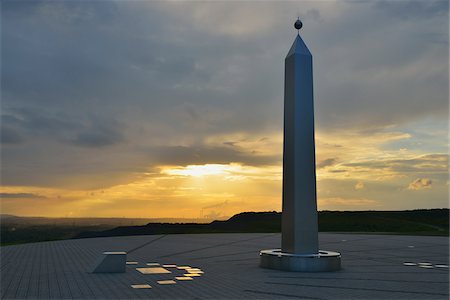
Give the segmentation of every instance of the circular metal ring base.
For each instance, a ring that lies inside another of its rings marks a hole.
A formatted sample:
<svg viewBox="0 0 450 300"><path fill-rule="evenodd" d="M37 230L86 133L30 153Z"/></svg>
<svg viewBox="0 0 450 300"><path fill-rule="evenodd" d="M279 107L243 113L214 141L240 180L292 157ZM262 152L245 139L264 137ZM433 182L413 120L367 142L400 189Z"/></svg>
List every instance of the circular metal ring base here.
<svg viewBox="0 0 450 300"><path fill-rule="evenodd" d="M313 254L294 254L281 252L281 249L260 250L260 267L265 268L287 271L304 272L317 272L338 271L341 267L341 256L339 252L324 251L320 250L319 253Z"/></svg>

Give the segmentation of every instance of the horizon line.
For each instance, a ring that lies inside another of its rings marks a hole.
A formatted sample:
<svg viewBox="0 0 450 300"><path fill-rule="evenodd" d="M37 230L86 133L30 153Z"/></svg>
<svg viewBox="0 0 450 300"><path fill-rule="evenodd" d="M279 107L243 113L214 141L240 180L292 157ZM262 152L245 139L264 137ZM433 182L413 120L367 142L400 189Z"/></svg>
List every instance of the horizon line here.
<svg viewBox="0 0 450 300"><path fill-rule="evenodd" d="M34 216L18 215L6 213L1 213L0 218L4 216L20 217L25 218L36 218L59 219L181 219L210 220L214 220L217 218L197 217L138 217L102 216L58 216L54 217L40 216ZM396 212L407 211L430 210L450 210L450 207L442 207L438 208L415 208L411 209L389 210L378 210L374 209L358 210L318 210L318 212ZM282 211L244 211L236 213L231 216L223 216L217 217L218 219L229 218L233 217L233 216L245 213L282 213Z"/></svg>

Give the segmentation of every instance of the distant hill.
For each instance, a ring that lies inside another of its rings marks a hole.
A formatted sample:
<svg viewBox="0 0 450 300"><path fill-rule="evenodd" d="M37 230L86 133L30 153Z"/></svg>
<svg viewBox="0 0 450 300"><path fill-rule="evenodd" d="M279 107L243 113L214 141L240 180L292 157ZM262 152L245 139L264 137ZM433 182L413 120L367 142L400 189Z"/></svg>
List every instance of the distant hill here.
<svg viewBox="0 0 450 300"><path fill-rule="evenodd" d="M212 221L211 219L190 219L162 218L158 219L128 218L60 218L34 217L29 217L0 214L0 237L1 245L8 245L35 242L68 239L78 236L82 232L99 232L114 228L118 226L131 226L144 225L150 223L162 223L189 222L208 223Z"/></svg>
<svg viewBox="0 0 450 300"><path fill-rule="evenodd" d="M100 237L114 236L135 235L173 234L194 233L210 233L253 232L276 232L280 230L280 226L281 214L276 212L248 212L236 215L225 221L215 221L206 224L192 223L149 223L143 226L123 226L99 232L83 232L74 238Z"/></svg>
<svg viewBox="0 0 450 300"><path fill-rule="evenodd" d="M17 216L8 214L0 214L0 219L5 219L18 218Z"/></svg>
<svg viewBox="0 0 450 300"><path fill-rule="evenodd" d="M34 217L18 216L6 214L0 214L0 221L2 225L55 225L85 226L93 226L106 225L119 226L140 225L144 225L150 222L153 223L174 223L178 222L189 223L191 222L196 223L209 223L213 221L213 219L201 218L129 218L87 217L57 217L53 218L45 217Z"/></svg>
<svg viewBox="0 0 450 300"><path fill-rule="evenodd" d="M323 211L319 212L319 231L326 232L374 232L408 234L437 235L449 235L449 209L430 209L428 210L394 211ZM124 226L97 232L89 231L78 234L75 238L103 237L133 235L177 234L198 233L245 233L268 232L281 232L281 213L275 212L244 212L236 215L225 221L214 221L208 224L186 223L149 223L143 226Z"/></svg>

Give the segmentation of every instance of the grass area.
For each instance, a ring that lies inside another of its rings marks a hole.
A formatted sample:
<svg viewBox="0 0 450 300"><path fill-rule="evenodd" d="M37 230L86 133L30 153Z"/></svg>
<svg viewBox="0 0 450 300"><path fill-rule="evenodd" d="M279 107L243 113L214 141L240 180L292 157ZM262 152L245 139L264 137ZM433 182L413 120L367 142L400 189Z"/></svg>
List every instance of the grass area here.
<svg viewBox="0 0 450 300"><path fill-rule="evenodd" d="M330 232L374 232L410 234L429 235L449 235L449 209L434 209L431 210L395 211L374 211L352 212L338 212L324 211L319 213L319 230Z"/></svg>

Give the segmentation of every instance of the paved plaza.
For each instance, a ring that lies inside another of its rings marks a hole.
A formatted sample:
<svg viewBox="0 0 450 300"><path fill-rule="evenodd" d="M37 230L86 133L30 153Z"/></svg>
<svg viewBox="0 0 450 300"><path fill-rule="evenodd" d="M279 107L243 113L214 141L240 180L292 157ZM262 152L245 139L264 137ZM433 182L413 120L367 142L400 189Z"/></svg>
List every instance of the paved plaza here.
<svg viewBox="0 0 450 300"><path fill-rule="evenodd" d="M259 268L259 249L280 248L281 234L202 234L114 237L56 241L1 247L1 299L217 299L400 299L449 299L448 237L382 235L339 234L320 233L320 249L342 252L342 271L326 273L293 273ZM93 274L89 272L93 264L103 251L128 251L127 273L109 274Z"/></svg>

